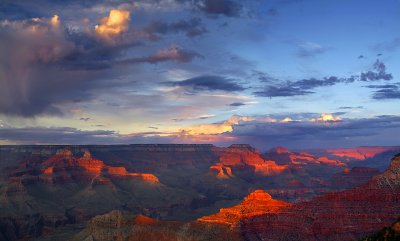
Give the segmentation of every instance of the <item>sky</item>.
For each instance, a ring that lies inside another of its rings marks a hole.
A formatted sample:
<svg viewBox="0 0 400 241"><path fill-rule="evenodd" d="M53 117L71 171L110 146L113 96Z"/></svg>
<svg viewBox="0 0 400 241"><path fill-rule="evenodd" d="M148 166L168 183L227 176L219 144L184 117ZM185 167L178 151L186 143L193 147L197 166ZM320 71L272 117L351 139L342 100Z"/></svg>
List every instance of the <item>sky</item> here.
<svg viewBox="0 0 400 241"><path fill-rule="evenodd" d="M0 6L0 144L120 144L143 143L210 143L221 146L237 143L247 143L264 150L275 146L284 146L290 148L321 148L399 145L400 125L400 0L339 0L331 1L307 0L83 0L1 0Z"/></svg>

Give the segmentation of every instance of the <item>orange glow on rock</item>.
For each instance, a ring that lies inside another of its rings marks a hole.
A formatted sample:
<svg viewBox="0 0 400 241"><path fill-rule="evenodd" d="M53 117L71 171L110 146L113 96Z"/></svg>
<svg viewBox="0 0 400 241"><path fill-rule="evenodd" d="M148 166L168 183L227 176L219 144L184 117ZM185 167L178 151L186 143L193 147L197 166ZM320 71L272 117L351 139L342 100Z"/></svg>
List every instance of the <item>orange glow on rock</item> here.
<svg viewBox="0 0 400 241"><path fill-rule="evenodd" d="M53 174L54 170L53 171L53 167L50 167L46 168L43 172L43 174Z"/></svg>
<svg viewBox="0 0 400 241"><path fill-rule="evenodd" d="M289 207L292 205L283 201L277 200L272 199L271 195L263 190L256 190L248 195L243 201L243 202L235 206L227 208L221 208L219 212L215 214L199 218L198 221L202 222L217 223L227 224L232 226L239 225L241 220L251 217L261 215L274 213L278 213L284 209Z"/></svg>

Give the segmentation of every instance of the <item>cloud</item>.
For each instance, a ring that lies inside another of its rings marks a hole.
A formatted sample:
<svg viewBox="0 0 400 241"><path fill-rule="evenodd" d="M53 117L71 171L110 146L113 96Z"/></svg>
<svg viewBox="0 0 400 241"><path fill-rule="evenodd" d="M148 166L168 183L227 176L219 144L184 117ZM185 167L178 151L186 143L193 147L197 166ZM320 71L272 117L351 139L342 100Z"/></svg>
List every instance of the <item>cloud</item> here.
<svg viewBox="0 0 400 241"><path fill-rule="evenodd" d="M310 121L310 119L284 122L268 121L263 121L262 118L256 118L252 121L243 122L238 125L233 125L233 132L222 134L231 137L244 143L248 143L260 148L272 147L280 145L292 148L312 148L335 147L352 147L366 145L398 145L397 135L392 134L400 131L400 116L376 116L378 117L354 119L342 119L339 121Z"/></svg>
<svg viewBox="0 0 400 241"><path fill-rule="evenodd" d="M95 26L95 30L96 34L102 38L106 39L108 41L112 41L114 37L115 37L119 35L124 32L127 32L129 28L130 14L130 12L125 10L117 10L115 9L110 11L109 16L105 17L100 20L100 24Z"/></svg>
<svg viewBox="0 0 400 241"><path fill-rule="evenodd" d="M352 107L350 106L341 106L343 107L339 107L339 109L347 110L348 109L362 109L365 107L361 106Z"/></svg>
<svg viewBox="0 0 400 241"><path fill-rule="evenodd" d="M226 145L234 143L247 143L261 149L265 149L279 145L291 148L301 148L352 147L366 145L398 145L398 137L395 133L400 132L400 116L383 115L369 118L350 119L344 118L339 121L320 121L312 122L310 118L298 119L294 121L295 116L289 116L282 121L278 121L272 117L267 117L234 116L223 122L191 126L171 132L154 131L146 132L141 132L123 135L113 131L104 130L86 131L73 128L61 127L46 128L38 127L14 128L7 126L0 127L0 140L4 143L29 144L120 144L143 143L213 143L219 145ZM325 119L321 116L316 118Z"/></svg>
<svg viewBox="0 0 400 241"><path fill-rule="evenodd" d="M182 121L195 120L203 120L211 118L215 116L216 115L205 114L203 115L196 116L181 118L174 118L173 120L178 122Z"/></svg>
<svg viewBox="0 0 400 241"><path fill-rule="evenodd" d="M228 17L238 17L242 15L243 13L243 6L239 1L231 0L176 0L177 2L182 3L186 3L190 4L196 9L210 16L215 16L222 15Z"/></svg>
<svg viewBox="0 0 400 241"><path fill-rule="evenodd" d="M332 114L326 113L322 113L320 117L319 118L315 118L310 120L312 122L333 122L342 121L343 119L343 118L339 116L335 116Z"/></svg>
<svg viewBox="0 0 400 241"><path fill-rule="evenodd" d="M179 130L179 136L187 136L208 135L213 135L231 132L233 131L233 126L236 125L240 124L240 123L253 120L253 118L242 116L234 116L221 123L207 124L194 126L186 128Z"/></svg>
<svg viewBox="0 0 400 241"><path fill-rule="evenodd" d="M212 14L217 15L219 14L224 15L230 17L235 17L240 16L241 13L243 9L243 6L237 2L232 0L200 0L202 1L198 1L198 8L204 12L208 14Z"/></svg>
<svg viewBox="0 0 400 241"><path fill-rule="evenodd" d="M358 81L363 82L371 82L383 80L388 81L393 79L392 74L386 72L386 67L384 63L378 60L373 64L372 70L366 72L362 72L358 75L354 75L347 77L342 78L334 76L326 77L319 79L315 78L305 79L294 81L281 81L274 79L269 78L265 82L269 83L261 90L253 92L254 96L265 97L285 97L296 96L309 95L315 93L313 90L316 88L321 87L332 86L341 83L350 83Z"/></svg>
<svg viewBox="0 0 400 241"><path fill-rule="evenodd" d="M396 99L400 99L400 83L395 83L397 84L379 85L370 85L366 86L367 88L376 89L373 94L373 99L379 100Z"/></svg>
<svg viewBox="0 0 400 241"><path fill-rule="evenodd" d="M51 128L39 127L28 127L24 128L0 128L0 140L9 141L7 142L18 144L107 144L117 142L118 134L112 131L99 130L93 131L84 131L73 128L65 127L55 127Z"/></svg>
<svg viewBox="0 0 400 241"><path fill-rule="evenodd" d="M236 102L229 104L229 106L236 107L238 107L246 105L246 103L240 102Z"/></svg>
<svg viewBox="0 0 400 241"><path fill-rule="evenodd" d="M226 78L227 77L208 75L203 75L205 76L200 76L180 81L172 81L164 82L164 84L178 87L182 87L191 91L197 92L202 91L224 91L228 92L241 91L245 90L245 88L237 83L234 79Z"/></svg>
<svg viewBox="0 0 400 241"><path fill-rule="evenodd" d="M304 58L314 57L318 55L322 54L328 51L330 49L325 47L324 47L316 43L310 42L306 42L299 45L298 46L298 50L296 55L299 57Z"/></svg>
<svg viewBox="0 0 400 241"><path fill-rule="evenodd" d="M124 63L122 64L133 63L141 63L145 62L153 64L159 63L160 62L171 61L171 60L183 63L186 63L191 61L196 57L202 57L201 55L195 52L191 51L186 51L182 49L176 45L172 44L170 47L156 51L155 53L149 56L143 57L131 58L118 61L118 63Z"/></svg>
<svg viewBox="0 0 400 241"><path fill-rule="evenodd" d="M0 68L0 113L14 115L31 116L45 112L56 114L61 112L53 104L57 100L64 101L68 94L64 93L64 90L76 85L76 73L61 71L55 67L56 63L67 56L75 50L76 46L65 38L65 33L55 24L54 19L36 19L20 21L4 21L0 23Z"/></svg>
<svg viewBox="0 0 400 241"><path fill-rule="evenodd" d="M154 21L144 28L144 31L150 34L150 35L159 34L175 33L179 33L181 32L186 34L186 36L191 37L196 37L202 35L207 32L206 28L202 23L200 18L192 18L188 20L182 20L172 23L168 23L160 21Z"/></svg>
<svg viewBox="0 0 400 241"><path fill-rule="evenodd" d="M276 97L285 97L292 96L307 95L312 94L315 92L307 90L304 90L299 87L294 86L290 86L289 84L285 85L275 86L269 85L265 86L263 90L253 92L254 95L260 97L271 97L269 98Z"/></svg>
<svg viewBox="0 0 400 241"><path fill-rule="evenodd" d="M95 29L83 30L67 28L57 15L47 18L38 18L12 21L8 20L0 21L0 113L12 116L32 117L40 115L63 115L62 106L71 103L86 101L96 98L95 90L119 87L115 80L113 84L109 81L115 79L130 70L127 68L119 68L121 64L150 63L157 63L165 61L175 61L181 63L189 62L200 55L191 51L184 50L174 45L166 49L161 49L148 56L140 57L131 57L132 53L127 50L138 45L142 41L148 40L148 36L134 30L128 30L129 13L125 11L119 10L110 12ZM110 45L110 38L114 38ZM120 80L118 84L124 84Z"/></svg>
<svg viewBox="0 0 400 241"><path fill-rule="evenodd" d="M384 63L378 60L374 63L373 67L373 71L369 71L361 73L360 77L360 81L368 81L387 80L392 80L393 78L392 74L388 73L386 73L386 67Z"/></svg>

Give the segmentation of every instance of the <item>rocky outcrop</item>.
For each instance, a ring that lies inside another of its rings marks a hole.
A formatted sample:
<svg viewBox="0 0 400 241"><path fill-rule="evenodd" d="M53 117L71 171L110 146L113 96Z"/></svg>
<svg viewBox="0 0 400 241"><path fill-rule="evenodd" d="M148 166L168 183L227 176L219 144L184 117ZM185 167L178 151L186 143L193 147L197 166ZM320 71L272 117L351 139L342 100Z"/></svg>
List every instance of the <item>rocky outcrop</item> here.
<svg viewBox="0 0 400 241"><path fill-rule="evenodd" d="M227 208L222 208L218 213L208 216L202 217L197 220L201 222L216 223L227 224L233 226L239 225L240 221L254 216L266 214L276 214L286 208L290 207L291 204L281 201L272 199L271 195L263 190L256 190L248 195L243 201L243 202L235 206Z"/></svg>
<svg viewBox="0 0 400 241"><path fill-rule="evenodd" d="M219 179L228 179L233 177L233 175L231 167L227 166L225 166L222 164L218 163L218 164L210 166L209 170L210 170L211 175L212 175Z"/></svg>

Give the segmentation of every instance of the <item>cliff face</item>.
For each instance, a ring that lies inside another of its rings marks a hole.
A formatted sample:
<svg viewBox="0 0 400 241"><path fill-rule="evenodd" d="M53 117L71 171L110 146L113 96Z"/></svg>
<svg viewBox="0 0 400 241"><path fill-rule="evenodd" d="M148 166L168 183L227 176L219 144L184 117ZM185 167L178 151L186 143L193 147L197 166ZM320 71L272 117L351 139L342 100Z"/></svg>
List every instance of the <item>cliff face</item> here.
<svg viewBox="0 0 400 241"><path fill-rule="evenodd" d="M332 186L341 187L339 188L347 189L356 187L365 184L371 180L372 178L380 173L378 169L374 168L364 167L355 167L351 169L346 168L343 172L340 172L332 176L331 180L330 181Z"/></svg>
<svg viewBox="0 0 400 241"><path fill-rule="evenodd" d="M278 165L275 161L263 159L261 155L258 151L251 147L247 145L233 145L227 148L221 148L217 151L218 155L218 164L236 169L237 173L242 169L250 169L253 173L257 175L261 175L265 176L274 175L284 172L288 167L283 165Z"/></svg>
<svg viewBox="0 0 400 241"><path fill-rule="evenodd" d="M241 228L247 240L259 240L260 237L265 240L289 240L293 239L302 240L353 240L358 239L374 231L391 224L400 214L400 184L399 180L400 162L400 156L393 158L389 168L383 174L376 176L373 180L361 187L340 192L330 193L314 199L308 202L296 204L280 215L263 215L245 220ZM271 230L264 227L273 227Z"/></svg>

